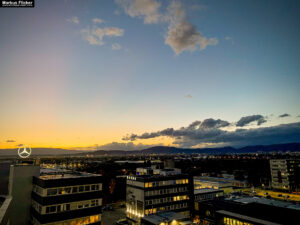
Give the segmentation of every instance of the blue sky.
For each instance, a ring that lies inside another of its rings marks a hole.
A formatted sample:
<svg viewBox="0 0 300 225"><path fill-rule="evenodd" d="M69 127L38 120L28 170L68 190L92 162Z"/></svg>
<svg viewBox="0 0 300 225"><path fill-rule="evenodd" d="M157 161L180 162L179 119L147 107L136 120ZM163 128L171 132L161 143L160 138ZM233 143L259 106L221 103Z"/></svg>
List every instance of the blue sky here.
<svg viewBox="0 0 300 225"><path fill-rule="evenodd" d="M77 147L91 146L95 144L104 145L111 142L122 142L124 134L152 132L170 127L178 128L187 125L196 120L211 118L235 122L244 116L261 115L269 119L261 126L276 126L283 123L299 123L300 107L299 101L300 67L300 50L299 1L182 1L128 0L108 1L85 0L62 1L53 0L49 1L36 1L36 7L32 9L0 9L0 102L2 106L0 121L4 126L0 131L0 146L11 147L17 143L27 143L34 146ZM172 144L172 140L158 139L141 140L146 145L161 143ZM178 33L168 33L185 28L183 37L178 37ZM289 113L288 117L278 118L282 113ZM175 16L175 9L182 14ZM6 140L16 140L7 144ZM92 22L97 17L98 23Z"/></svg>

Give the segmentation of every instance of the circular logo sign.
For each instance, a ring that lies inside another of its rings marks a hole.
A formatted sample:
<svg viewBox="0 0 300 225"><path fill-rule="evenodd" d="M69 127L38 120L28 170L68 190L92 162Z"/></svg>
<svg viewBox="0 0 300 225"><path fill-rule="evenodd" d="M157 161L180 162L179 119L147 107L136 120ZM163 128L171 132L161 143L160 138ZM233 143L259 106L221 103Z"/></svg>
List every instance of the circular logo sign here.
<svg viewBox="0 0 300 225"><path fill-rule="evenodd" d="M18 155L22 158L28 158L30 156L31 152L31 148L29 146L25 147L27 146L23 146L19 147L18 151Z"/></svg>

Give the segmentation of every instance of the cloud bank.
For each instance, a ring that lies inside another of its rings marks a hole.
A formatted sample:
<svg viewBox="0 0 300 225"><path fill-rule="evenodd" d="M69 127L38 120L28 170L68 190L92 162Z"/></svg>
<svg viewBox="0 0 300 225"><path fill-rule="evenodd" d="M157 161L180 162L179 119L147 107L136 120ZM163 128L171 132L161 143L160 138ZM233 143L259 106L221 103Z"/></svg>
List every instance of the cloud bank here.
<svg viewBox="0 0 300 225"><path fill-rule="evenodd" d="M134 134L128 135L123 138L124 141L131 141L161 137L166 137L173 138L173 144L177 145L180 147L196 147L200 145L203 146L228 146L228 145L237 147L249 145L268 144L275 144L293 142L300 142L300 123L283 124L269 127L260 127L248 129L243 129L239 128L252 122L256 122L258 127L265 120L263 116L259 115L252 116L242 117L236 124L236 129L232 131L226 130L225 128L234 124L227 121L212 118L201 121L195 121L186 127L178 128L180 129L168 128L154 132L146 132L140 135Z"/></svg>

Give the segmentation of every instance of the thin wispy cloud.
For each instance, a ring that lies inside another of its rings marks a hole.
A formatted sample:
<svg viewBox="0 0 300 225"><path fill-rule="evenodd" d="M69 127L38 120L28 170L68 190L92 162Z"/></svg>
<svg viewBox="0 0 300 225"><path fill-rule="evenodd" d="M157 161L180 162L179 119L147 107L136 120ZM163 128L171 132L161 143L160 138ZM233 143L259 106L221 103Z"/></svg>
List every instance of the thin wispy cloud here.
<svg viewBox="0 0 300 225"><path fill-rule="evenodd" d="M16 142L16 141L12 139L9 139L5 141L8 143L12 143Z"/></svg>
<svg viewBox="0 0 300 225"><path fill-rule="evenodd" d="M86 28L81 30L80 32L82 35L83 39L92 45L100 45L98 46L104 45L103 37L120 37L124 35L124 29L119 28L115 27L108 27L102 28L98 27L94 27L92 28Z"/></svg>
<svg viewBox="0 0 300 225"><path fill-rule="evenodd" d="M99 24L104 23L104 20L98 18L94 18L92 21L94 22L92 23Z"/></svg>
<svg viewBox="0 0 300 225"><path fill-rule="evenodd" d="M156 145L146 145L141 143L135 144L132 142L128 142L124 143L120 142L114 142L110 143L96 147L100 150L133 150L140 150L148 148L155 146Z"/></svg>
<svg viewBox="0 0 300 225"><path fill-rule="evenodd" d="M122 48L122 46L121 45L117 43L113 43L112 46L112 50L121 50Z"/></svg>
<svg viewBox="0 0 300 225"><path fill-rule="evenodd" d="M67 21L71 23L78 24L79 24L79 20L78 17L75 16L75 17L68 18Z"/></svg>
<svg viewBox="0 0 300 225"><path fill-rule="evenodd" d="M190 94L188 94L184 96L185 98L192 99L194 97Z"/></svg>

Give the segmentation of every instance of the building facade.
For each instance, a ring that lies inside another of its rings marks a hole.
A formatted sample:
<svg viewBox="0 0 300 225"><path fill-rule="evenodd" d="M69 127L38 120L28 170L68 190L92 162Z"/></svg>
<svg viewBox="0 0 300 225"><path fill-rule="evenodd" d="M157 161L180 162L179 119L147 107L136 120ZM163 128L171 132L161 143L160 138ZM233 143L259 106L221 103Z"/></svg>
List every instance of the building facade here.
<svg viewBox="0 0 300 225"><path fill-rule="evenodd" d="M76 224L80 225L87 224L101 224L102 204L102 177L99 175L83 173L73 173L75 172L67 173L55 173L57 172L33 177L33 183L31 215L31 223L35 225L45 224L50 225L67 225Z"/></svg>
<svg viewBox="0 0 300 225"><path fill-rule="evenodd" d="M142 170L142 175L128 176L126 184L126 214L128 221L134 224L140 224L141 218L150 215L162 212L166 212L170 211L179 212L185 215L189 216L190 212L190 204L189 200L190 190L190 184L188 175L184 174L181 174L180 170L176 169L160 169L162 170L146 168L148 170L137 169L137 173L140 174ZM144 171L148 171L146 175Z"/></svg>
<svg viewBox="0 0 300 225"><path fill-rule="evenodd" d="M263 225L296 224L295 221L298 221L299 215L299 207L297 207L291 203L267 199L263 198L251 197L242 197L220 199L216 199L205 201L199 202L199 208L196 212L196 216L193 221L199 224L222 225Z"/></svg>
<svg viewBox="0 0 300 225"><path fill-rule="evenodd" d="M274 160L270 160L270 166L272 182L272 187L273 189L277 189L289 191L299 191L300 186L300 160L288 159L278 159Z"/></svg>

